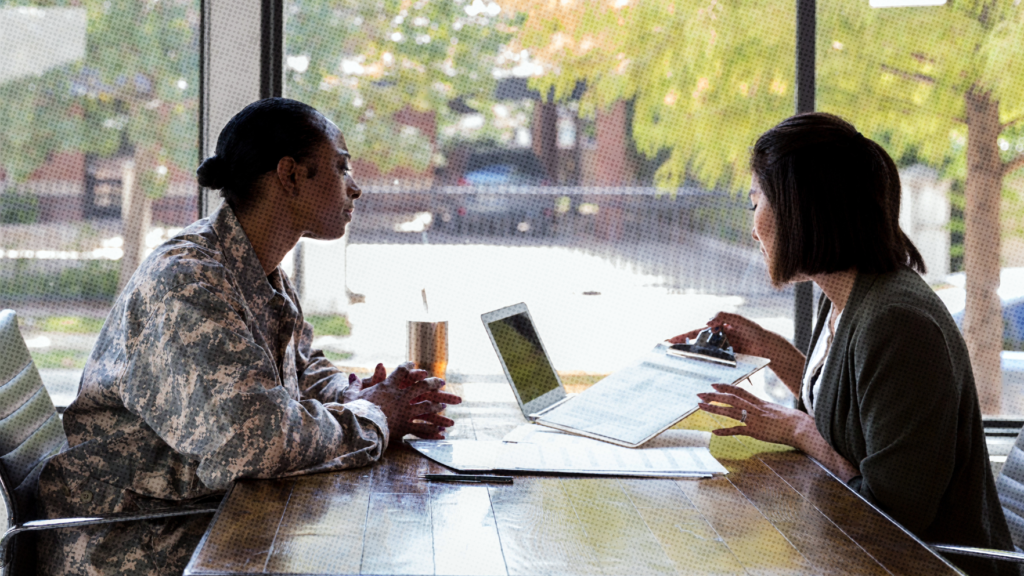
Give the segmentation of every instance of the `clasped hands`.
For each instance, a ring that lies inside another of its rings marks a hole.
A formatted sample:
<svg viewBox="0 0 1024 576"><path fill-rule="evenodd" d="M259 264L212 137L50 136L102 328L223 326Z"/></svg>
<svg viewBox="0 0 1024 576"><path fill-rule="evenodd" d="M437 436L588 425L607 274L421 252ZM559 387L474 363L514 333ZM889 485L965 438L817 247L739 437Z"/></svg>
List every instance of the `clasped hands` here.
<svg viewBox="0 0 1024 576"><path fill-rule="evenodd" d="M382 363L377 365L372 376L361 380L354 374L349 374L349 387L344 394L345 403L359 399L368 401L379 407L386 417L392 445L397 445L405 435L412 434L424 439L443 439L446 428L454 425L454 421L439 414L449 404L461 404L460 396L439 391L445 384L444 379L429 377L426 371L415 369L412 362L403 363L388 376Z"/></svg>

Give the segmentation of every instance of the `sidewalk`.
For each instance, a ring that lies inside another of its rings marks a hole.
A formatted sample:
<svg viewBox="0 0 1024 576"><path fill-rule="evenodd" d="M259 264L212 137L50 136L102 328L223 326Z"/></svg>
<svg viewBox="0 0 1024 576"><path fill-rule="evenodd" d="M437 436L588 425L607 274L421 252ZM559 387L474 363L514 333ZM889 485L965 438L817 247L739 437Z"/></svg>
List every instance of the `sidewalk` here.
<svg viewBox="0 0 1024 576"><path fill-rule="evenodd" d="M526 302L557 370L605 374L625 365L663 339L704 324L709 317L721 310L743 313L790 338L792 334L792 297L782 293L746 298L740 296L676 293L670 279L567 248L436 245L350 245L348 255L348 288L365 296L365 303L351 305L348 312L354 333L342 347L355 355L344 364L367 369L382 361L389 369L405 359L405 321L426 317L419 292L427 289L431 319L449 321L449 376L454 380L504 380L499 363L481 323L479 314L520 302ZM759 270L736 270L737 277L750 278Z"/></svg>

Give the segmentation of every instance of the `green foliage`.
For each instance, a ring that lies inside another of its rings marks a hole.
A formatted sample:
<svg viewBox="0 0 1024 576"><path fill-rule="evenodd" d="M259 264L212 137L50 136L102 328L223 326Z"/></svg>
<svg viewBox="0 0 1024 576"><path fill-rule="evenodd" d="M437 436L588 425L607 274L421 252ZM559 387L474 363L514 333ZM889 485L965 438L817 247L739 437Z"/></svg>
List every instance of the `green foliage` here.
<svg viewBox="0 0 1024 576"><path fill-rule="evenodd" d="M1024 351L1024 340L1018 339L1008 338L1004 337L1003 344L1003 350L1012 351Z"/></svg>
<svg viewBox="0 0 1024 576"><path fill-rule="evenodd" d="M710 185L729 180L741 183L729 173L743 169L747 152L757 134L792 112L794 93L794 17L792 4L741 1L708 3L703 1L648 0L632 3L615 11L604 3L584 2L564 3L568 8L561 12L547 13L537 6L541 1L518 3L530 13L517 39L547 64L553 73L534 78L531 84L543 92L553 86L557 99L569 95L578 80L586 80L589 88L583 103L584 112L602 108L618 100L633 100L634 109L632 129L638 151L652 158L665 148L672 151L655 175L655 183L672 189L690 177Z"/></svg>
<svg viewBox="0 0 1024 576"><path fill-rule="evenodd" d="M57 300L91 300L112 302L116 294L119 266L117 261L89 261L80 266L66 267L55 270L40 270L31 266L36 261L21 259L4 261L6 269L0 279L0 293L9 299L26 298L37 299L44 295Z"/></svg>
<svg viewBox="0 0 1024 576"><path fill-rule="evenodd" d="M354 152L374 162L384 174L401 165L421 170L430 165L434 151L430 135L399 123L393 115L401 110L437 111L439 125L457 120L446 104L458 96L484 111L493 98L495 61L511 34L512 17L507 14L469 16L465 0L419 1L389 0L373 3L350 0L292 0L286 3L286 55L308 57L308 67L300 73L294 66L286 71L286 95L317 107L342 127ZM155 3L130 0L30 2L32 6L79 6L87 11L87 51L85 60L46 71L41 76L17 79L0 85L0 164L13 182L23 181L57 151L74 150L106 155L149 148L158 164L192 172L197 156L199 0L163 0ZM149 166L138 166L136 182L151 198L164 195L168 182ZM0 0L0 9L27 4L17 0Z"/></svg>
<svg viewBox="0 0 1024 576"><path fill-rule="evenodd" d="M398 123L394 114L407 110L422 112L435 111L438 125L456 121L447 103L458 96L482 108L493 99L495 82L492 72L501 48L510 37L508 16L468 16L464 0L423 1L391 0L368 2L357 0L290 0L286 5L286 56L298 60L308 58L308 68L301 72L293 66L286 73L285 94L316 107L340 126L353 153L374 163L384 174L401 165L423 171L432 162L432 135Z"/></svg>
<svg viewBox="0 0 1024 576"><path fill-rule="evenodd" d="M154 150L153 157L164 166L173 165L186 172L193 171L198 153L198 70L199 0L165 0L158 2L141 2L134 0L83 0L28 3L37 7L83 7L87 15L85 60L41 72L41 76L20 78L0 84L0 124L6 128L0 133L0 165L14 183L23 181L56 152L70 150L108 155L142 147ZM155 172L156 166L140 166L136 182L151 197L161 197L167 188L166 177ZM0 0L0 10L25 5L24 1Z"/></svg>
<svg viewBox="0 0 1024 576"><path fill-rule="evenodd" d="M347 352L342 352L324 351L324 355L327 359L333 363L336 363L344 361L349 360L354 356L353 353Z"/></svg>
<svg viewBox="0 0 1024 576"><path fill-rule="evenodd" d="M89 351L69 350L46 350L40 351L32 350L32 357L37 369L43 370L52 369L66 369L83 370L89 356Z"/></svg>
<svg viewBox="0 0 1024 576"><path fill-rule="evenodd" d="M641 0L613 10L605 3L575 1L511 0L512 6L529 14L516 39L551 70L531 83L541 91L554 87L557 98L564 98L579 79L588 81L587 105L592 110L619 100L635 99L633 130L639 151L650 157L667 148L671 153L656 175L657 184L672 189L689 177L710 185L728 181L735 189L746 185L747 152L759 134L794 112L794 4L735 0L709 3L703 0ZM846 117L866 135L885 140L888 151L897 159L909 151L929 164L960 170L966 138L964 95L968 89L991 90L1005 122L1024 114L1024 93L1019 86L1024 73L1024 6L1012 0L981 3L951 0L945 6L873 10L867 1L823 0L817 6L817 108Z"/></svg>
<svg viewBox="0 0 1024 576"><path fill-rule="evenodd" d="M34 325L34 329L38 331L81 334L98 333L101 329L104 323L104 319L78 316L47 316L35 320Z"/></svg>
<svg viewBox="0 0 1024 576"><path fill-rule="evenodd" d="M315 336L322 336L326 335L339 336L347 336L351 334L351 326L346 316L342 315L312 315L304 317L313 327Z"/></svg>
<svg viewBox="0 0 1024 576"><path fill-rule="evenodd" d="M951 210L949 227L950 231L950 272L964 271L964 234L965 230L964 211L966 203L965 192L965 183L963 179L954 179L951 185L949 196L950 200Z"/></svg>
<svg viewBox="0 0 1024 576"><path fill-rule="evenodd" d="M966 176L964 161L967 129L963 98L969 90L989 90L1000 105L1000 113L1004 121L1024 113L1024 99L1019 82L1024 70L1024 54L1019 46L1009 47L1004 37L1024 31L1024 8L1011 0L982 3L955 1L936 7L876 10L866 4L830 0L819 5L818 61L818 96L821 109L839 114L854 122L864 134L892 133L887 149L894 157L915 146L921 159L936 167L947 163L948 176Z"/></svg>
<svg viewBox="0 0 1024 576"><path fill-rule="evenodd" d="M8 189L10 190L0 194L0 224L30 224L35 223L38 217L38 198L32 195Z"/></svg>
<svg viewBox="0 0 1024 576"><path fill-rule="evenodd" d="M6 172L9 179L15 182L23 181L37 168L48 160L53 153L82 145L82 134L80 116L75 108L70 79L75 66L68 66L49 71L38 77L19 78L0 84L0 126L4 127L0 132L0 167ZM0 9L5 8L0 0Z"/></svg>

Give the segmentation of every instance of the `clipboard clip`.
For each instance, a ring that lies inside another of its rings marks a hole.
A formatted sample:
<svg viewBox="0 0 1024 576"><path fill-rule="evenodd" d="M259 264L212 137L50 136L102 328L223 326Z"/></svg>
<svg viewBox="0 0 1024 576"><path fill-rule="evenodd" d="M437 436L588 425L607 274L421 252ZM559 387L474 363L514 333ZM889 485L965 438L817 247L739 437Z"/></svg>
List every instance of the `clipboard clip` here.
<svg viewBox="0 0 1024 576"><path fill-rule="evenodd" d="M737 362L733 349L721 328L708 328L701 331L694 342L672 344L668 347L667 354L681 357L707 361L732 367L737 367Z"/></svg>

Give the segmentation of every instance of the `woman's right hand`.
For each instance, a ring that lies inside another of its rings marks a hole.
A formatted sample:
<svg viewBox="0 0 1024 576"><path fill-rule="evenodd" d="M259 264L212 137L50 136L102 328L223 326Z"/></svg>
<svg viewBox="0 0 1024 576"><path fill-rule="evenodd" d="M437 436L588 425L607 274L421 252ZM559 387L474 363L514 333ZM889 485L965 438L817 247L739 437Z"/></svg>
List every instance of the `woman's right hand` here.
<svg viewBox="0 0 1024 576"><path fill-rule="evenodd" d="M736 353L765 357L769 357L764 352L764 344L771 334L755 322L737 314L723 312L719 312L707 322L706 327L698 328L669 339L673 343L683 343L688 339L692 340L703 330L707 328L721 328Z"/></svg>
<svg viewBox="0 0 1024 576"><path fill-rule="evenodd" d="M707 327L722 329L735 353L746 354L770 359L769 368L773 371L794 395L799 394L802 373L805 360L805 355L779 334L765 329L758 324L738 314L720 312L708 321ZM688 339L694 339L704 328L699 328L672 338L668 342L683 343Z"/></svg>
<svg viewBox="0 0 1024 576"><path fill-rule="evenodd" d="M391 446L398 446L405 435L412 434L424 439L443 439L446 428L455 424L452 420L439 414L449 404L460 404L462 400L459 396L439 391L446 384L442 379L427 377L427 371L416 369L411 361L401 365L381 382L362 388L357 398L366 400L378 406L386 417L390 433Z"/></svg>

